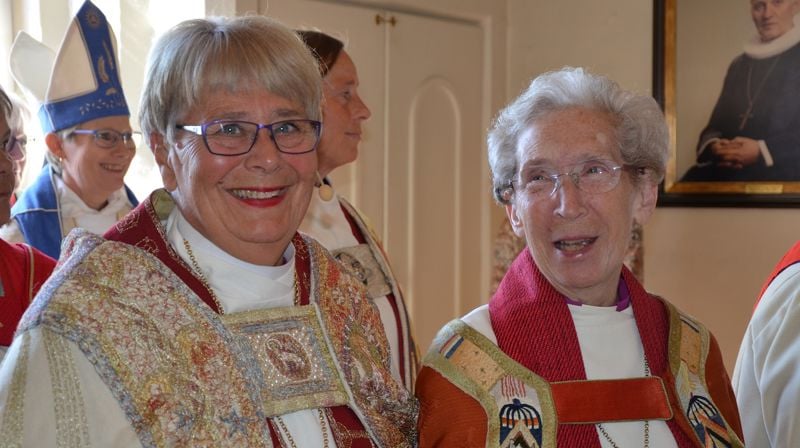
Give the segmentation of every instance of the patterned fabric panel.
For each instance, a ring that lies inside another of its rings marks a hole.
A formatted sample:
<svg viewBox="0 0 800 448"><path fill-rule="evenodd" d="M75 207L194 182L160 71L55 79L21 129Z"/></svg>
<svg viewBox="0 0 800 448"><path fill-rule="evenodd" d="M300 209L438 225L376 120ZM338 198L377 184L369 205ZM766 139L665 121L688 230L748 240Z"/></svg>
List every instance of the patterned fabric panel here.
<svg viewBox="0 0 800 448"><path fill-rule="evenodd" d="M557 421L549 388L545 381L505 355L490 341L460 320L455 320L448 324L437 336L423 364L432 368L479 402L489 416L495 416L489 420L486 441L486 447L517 447L534 448L555 447Z"/></svg>

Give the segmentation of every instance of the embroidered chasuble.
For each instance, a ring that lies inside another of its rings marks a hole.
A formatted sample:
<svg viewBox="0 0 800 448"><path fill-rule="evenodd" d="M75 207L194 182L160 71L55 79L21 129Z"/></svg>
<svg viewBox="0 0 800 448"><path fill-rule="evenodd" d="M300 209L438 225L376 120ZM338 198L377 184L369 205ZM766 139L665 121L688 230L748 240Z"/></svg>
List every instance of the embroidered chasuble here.
<svg viewBox="0 0 800 448"><path fill-rule="evenodd" d="M668 303L646 293L630 272L623 268L622 279L630 294L630 302L651 376L613 380L587 380L577 334L565 298L550 285L535 265L529 251L523 251L513 264L488 306L489 325L496 342L457 319L439 333L423 362L416 389L421 405L419 427L420 447L443 446L460 439L467 446L506 447L600 447L597 422L664 420L679 447L721 446L742 446L738 413L716 341L699 323L679 312Z"/></svg>
<svg viewBox="0 0 800 448"><path fill-rule="evenodd" d="M346 200L336 193L330 201L323 201L316 190L312 197L309 208L299 230L313 237L329 250L344 267L364 284L369 296L378 308L390 346L393 373L407 388L412 391L419 366L417 350L413 339L402 291L379 239L361 212Z"/></svg>
<svg viewBox="0 0 800 448"><path fill-rule="evenodd" d="M342 272L333 258L314 241L296 234L294 238L297 305L220 315L209 288L168 243L161 223L175 206L168 193L160 189L106 234L105 239L76 231L64 243L66 259L43 295L25 315L8 356L14 361L0 367L0 403L7 403L0 417L0 434L4 441L73 440L71 445L126 446L133 440L144 446L193 446L270 447L285 444L276 435L282 416L308 409L322 409L321 417L335 447L409 447L415 444L416 403L389 373L388 349L379 317L355 279ZM51 374L33 385L28 359L47 360L40 366ZM31 402L28 398L35 390L53 391L50 400ZM37 418L44 416L52 423L37 435ZM92 405L104 403L101 414Z"/></svg>

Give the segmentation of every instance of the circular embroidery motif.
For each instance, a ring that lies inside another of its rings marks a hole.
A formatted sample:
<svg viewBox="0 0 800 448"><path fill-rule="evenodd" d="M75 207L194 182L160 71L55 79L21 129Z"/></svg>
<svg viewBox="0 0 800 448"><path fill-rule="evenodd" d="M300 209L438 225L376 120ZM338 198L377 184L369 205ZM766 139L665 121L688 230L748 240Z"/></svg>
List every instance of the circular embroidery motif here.
<svg viewBox="0 0 800 448"><path fill-rule="evenodd" d="M289 335L284 333L277 333L269 336L266 342L267 354L271 363L276 367L281 374L294 381L298 381L303 380L309 377L311 372L311 365L307 355L301 344Z"/></svg>
<svg viewBox="0 0 800 448"><path fill-rule="evenodd" d="M97 28L101 25L102 21L99 15L97 10L91 9L86 13L86 21L89 25L89 26L93 28Z"/></svg>

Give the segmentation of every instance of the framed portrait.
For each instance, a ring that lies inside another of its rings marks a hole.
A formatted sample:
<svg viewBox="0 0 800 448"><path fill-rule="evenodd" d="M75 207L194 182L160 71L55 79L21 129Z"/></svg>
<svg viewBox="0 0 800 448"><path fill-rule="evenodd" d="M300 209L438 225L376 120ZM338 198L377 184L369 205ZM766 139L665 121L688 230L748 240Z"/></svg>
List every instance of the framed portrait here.
<svg viewBox="0 0 800 448"><path fill-rule="evenodd" d="M653 94L664 110L671 137L670 157L659 201L663 206L776 207L800 207L800 14L795 28L792 7L787 5L779 25L774 18L774 10L792 2L771 0L654 0ZM760 10L768 6L770 19Z"/></svg>

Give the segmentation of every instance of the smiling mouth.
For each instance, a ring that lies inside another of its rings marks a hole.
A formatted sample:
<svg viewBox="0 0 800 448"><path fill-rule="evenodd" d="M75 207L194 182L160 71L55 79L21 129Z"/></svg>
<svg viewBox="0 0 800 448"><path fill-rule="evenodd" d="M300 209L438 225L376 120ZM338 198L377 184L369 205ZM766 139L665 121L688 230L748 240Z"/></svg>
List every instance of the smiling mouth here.
<svg viewBox="0 0 800 448"><path fill-rule="evenodd" d="M597 239L597 236L592 238L579 239L571 240L559 240L554 243L555 247L559 250L567 252L573 252L581 250L585 248L594 243Z"/></svg>
<svg viewBox="0 0 800 448"><path fill-rule="evenodd" d="M280 189L273 190L267 191L262 191L242 189L235 189L229 191L238 198L243 199L257 199L255 200L270 199L279 196L285 192L285 187Z"/></svg>
<svg viewBox="0 0 800 448"><path fill-rule="evenodd" d="M106 170L116 172L121 172L125 171L126 166L125 165L115 164L100 164L101 167Z"/></svg>

